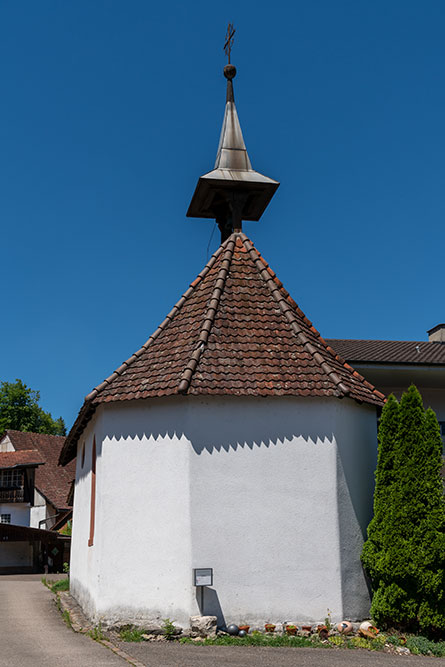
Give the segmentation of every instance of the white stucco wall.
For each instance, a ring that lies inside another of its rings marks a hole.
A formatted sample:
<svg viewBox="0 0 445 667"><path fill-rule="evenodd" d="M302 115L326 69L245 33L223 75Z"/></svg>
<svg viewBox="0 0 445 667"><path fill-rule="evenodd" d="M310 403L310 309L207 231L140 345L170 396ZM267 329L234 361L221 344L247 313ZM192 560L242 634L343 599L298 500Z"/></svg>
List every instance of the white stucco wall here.
<svg viewBox="0 0 445 667"><path fill-rule="evenodd" d="M182 397L162 400L135 402L101 407L79 443L71 557L71 589L90 616L110 622L142 620L169 617L186 626L191 613L216 613L221 622L245 620L253 624L271 620L321 620L332 609L334 619L365 617L369 611L369 599L359 560L363 536L372 511L373 474L376 456L376 410L349 400L296 398L267 399ZM97 446L96 528L94 545L88 548L92 443L94 432ZM204 609L199 607L192 581L192 567L214 567L214 587L205 591ZM81 450L86 442L85 467L81 469Z"/></svg>
<svg viewBox="0 0 445 667"><path fill-rule="evenodd" d="M8 435L6 433L5 435L0 441L0 453L5 452L15 451L13 446Z"/></svg>
<svg viewBox="0 0 445 667"><path fill-rule="evenodd" d="M47 514L47 507L45 498L42 496L36 488L34 488L34 506L30 508L30 526L34 528L46 528L46 524L39 525L40 521L46 518Z"/></svg>
<svg viewBox="0 0 445 667"><path fill-rule="evenodd" d="M29 504L25 503L0 503L0 514L6 513L7 514L11 514L11 519L10 523L16 525L25 526L29 526L30 514L30 508Z"/></svg>

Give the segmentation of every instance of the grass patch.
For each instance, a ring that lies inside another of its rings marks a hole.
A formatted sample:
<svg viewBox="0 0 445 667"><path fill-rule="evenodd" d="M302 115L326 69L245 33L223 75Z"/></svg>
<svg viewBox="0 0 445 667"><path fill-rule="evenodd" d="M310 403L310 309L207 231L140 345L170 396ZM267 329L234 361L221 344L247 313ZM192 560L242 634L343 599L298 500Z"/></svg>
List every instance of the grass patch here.
<svg viewBox="0 0 445 667"><path fill-rule="evenodd" d="M99 621L99 625L94 627L86 633L92 638L92 639L96 641L100 641L106 639L106 637L102 629L102 625Z"/></svg>
<svg viewBox="0 0 445 667"><path fill-rule="evenodd" d="M142 642L143 640L142 635L146 632L144 629L131 627L125 627L120 630L119 635L120 639L125 642Z"/></svg>
<svg viewBox="0 0 445 667"><path fill-rule="evenodd" d="M69 591L69 577L56 581L52 581L48 580L46 576L41 577L41 583L54 593L65 591Z"/></svg>
<svg viewBox="0 0 445 667"><path fill-rule="evenodd" d="M71 620L69 611L66 609L65 609L62 614L62 617L67 626L68 627L72 630L73 628Z"/></svg>
<svg viewBox="0 0 445 667"><path fill-rule="evenodd" d="M69 580L68 578L64 578L53 583L49 584L49 587L54 593L64 591L69 591Z"/></svg>
<svg viewBox="0 0 445 667"><path fill-rule="evenodd" d="M277 635L264 634L259 632L255 632L245 637L241 637L226 635L221 635L214 638L206 638L199 642L186 637L179 639L180 643L189 643L197 645L223 645L258 646L283 647L305 647L314 646L325 647L329 644L324 644L315 636L311 638L297 636Z"/></svg>
<svg viewBox="0 0 445 667"><path fill-rule="evenodd" d="M445 657L445 642L435 642L423 636L412 636L407 639L406 646L414 655L431 655L437 657Z"/></svg>
<svg viewBox="0 0 445 667"><path fill-rule="evenodd" d="M245 637L225 635L218 635L212 638L194 639L187 637L177 638L180 644L191 644L199 646L251 646L274 647L312 647L332 649L359 649L371 651L385 651L385 645L401 646L405 645L414 655L423 655L439 657L445 657L445 641L435 642L421 636L411 636L406 639L396 634L388 635L382 633L371 639L358 636L350 636L334 635L329 637L327 641L321 641L316 633L307 637L297 636L289 636L285 634L274 634L255 631ZM125 642L142 642L144 634L149 632L145 629L132 626L127 626L120 629L119 638ZM103 636L94 636L89 633L95 639L101 639ZM94 631L100 631L100 627Z"/></svg>

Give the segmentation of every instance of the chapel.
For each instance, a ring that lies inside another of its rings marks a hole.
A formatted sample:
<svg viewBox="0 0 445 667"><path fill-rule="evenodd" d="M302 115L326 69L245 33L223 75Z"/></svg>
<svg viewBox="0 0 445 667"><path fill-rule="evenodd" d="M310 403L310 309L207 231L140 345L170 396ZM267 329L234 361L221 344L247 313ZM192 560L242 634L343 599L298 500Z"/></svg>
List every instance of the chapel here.
<svg viewBox="0 0 445 667"><path fill-rule="evenodd" d="M321 621L331 609L332 620L361 619L369 615L370 599L359 557L372 509L376 452L376 413L385 398L330 347L298 306L242 228L242 220L259 220L280 183L253 170L243 138L234 99L235 66L224 67L227 91L223 125L214 169L200 178L186 215L217 220L222 244L146 343L87 396L62 450L60 461L64 466L77 456L70 575L71 592L92 621L106 623L146 623L168 617L185 628L193 614L216 614L220 627L242 621L254 626L266 622Z"/></svg>

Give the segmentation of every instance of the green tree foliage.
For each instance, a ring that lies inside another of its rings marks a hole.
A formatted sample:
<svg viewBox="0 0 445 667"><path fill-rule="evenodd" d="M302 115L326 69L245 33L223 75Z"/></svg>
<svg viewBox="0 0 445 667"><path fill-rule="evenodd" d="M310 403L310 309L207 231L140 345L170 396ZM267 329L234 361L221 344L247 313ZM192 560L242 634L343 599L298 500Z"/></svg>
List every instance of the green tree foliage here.
<svg viewBox="0 0 445 667"><path fill-rule="evenodd" d="M66 431L64 422L62 418L53 419L50 413L45 412L39 405L40 396L39 392L31 389L18 378L14 383L4 382L0 383L0 433L7 429L39 433L45 433L55 435L65 435Z"/></svg>
<svg viewBox="0 0 445 667"><path fill-rule="evenodd" d="M364 545L362 556L363 565L373 580L377 580L382 572L383 565L382 560L384 556L388 534L385 527L390 520L389 515L391 506L390 497L394 476L394 459L399 422L399 404L395 396L391 394L386 402L381 415L378 432L378 456L375 476L374 509L374 515L368 527L368 539Z"/></svg>
<svg viewBox="0 0 445 667"><path fill-rule="evenodd" d="M379 456L376 476L375 515L368 528L368 539L364 546L362 560L371 577L375 593L371 609L372 616L381 627L395 626L405 630L421 631L426 634L445 634L445 508L441 475L442 445L439 428L434 412L430 408L425 412L419 391L412 385L402 397L399 407L394 397L390 398L384 408L379 429Z"/></svg>

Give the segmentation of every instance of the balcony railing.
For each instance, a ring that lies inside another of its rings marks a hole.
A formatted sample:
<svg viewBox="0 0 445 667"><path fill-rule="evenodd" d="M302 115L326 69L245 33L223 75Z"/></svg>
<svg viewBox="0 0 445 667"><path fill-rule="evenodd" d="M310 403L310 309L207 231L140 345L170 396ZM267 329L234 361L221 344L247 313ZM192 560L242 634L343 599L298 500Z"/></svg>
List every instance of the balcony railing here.
<svg viewBox="0 0 445 667"><path fill-rule="evenodd" d="M22 487L20 488L0 488L0 502L4 502L19 503L24 502L24 488Z"/></svg>

